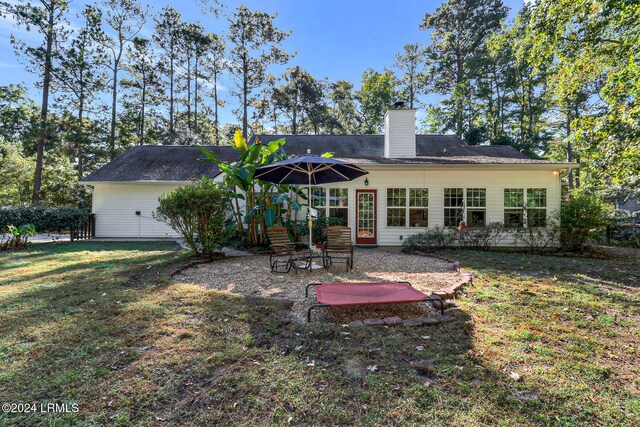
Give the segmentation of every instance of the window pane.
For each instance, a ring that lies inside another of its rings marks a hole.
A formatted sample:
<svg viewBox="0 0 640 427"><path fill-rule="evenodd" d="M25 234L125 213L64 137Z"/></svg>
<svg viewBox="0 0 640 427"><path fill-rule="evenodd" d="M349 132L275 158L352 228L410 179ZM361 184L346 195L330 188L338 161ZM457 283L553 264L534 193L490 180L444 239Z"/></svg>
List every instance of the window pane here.
<svg viewBox="0 0 640 427"><path fill-rule="evenodd" d="M486 224L486 210L473 210L469 209L467 212L467 225L470 227L484 227Z"/></svg>
<svg viewBox="0 0 640 427"><path fill-rule="evenodd" d="M387 207L402 207L406 206L406 189L402 188L388 188L387 191Z"/></svg>
<svg viewBox="0 0 640 427"><path fill-rule="evenodd" d="M348 222L348 208L337 207L333 207L329 209L329 215L332 217L337 217L342 219L342 224L347 226Z"/></svg>
<svg viewBox="0 0 640 427"><path fill-rule="evenodd" d="M444 211L445 216L444 219L444 223L445 227L457 227L461 219L460 215L461 215L460 209L454 208L446 208Z"/></svg>
<svg viewBox="0 0 640 427"><path fill-rule="evenodd" d="M395 208L387 209L387 226L392 227L406 227L406 209L402 208L401 209Z"/></svg>
<svg viewBox="0 0 640 427"><path fill-rule="evenodd" d="M413 188L409 190L409 206L414 207L428 207L428 188Z"/></svg>
<svg viewBox="0 0 640 427"><path fill-rule="evenodd" d="M504 225L507 227L523 227L524 223L524 214L522 209L505 209L504 214Z"/></svg>
<svg viewBox="0 0 640 427"><path fill-rule="evenodd" d="M329 206L344 207L348 207L348 189L339 189L333 188L329 190Z"/></svg>
<svg viewBox="0 0 640 427"><path fill-rule="evenodd" d="M546 193L546 189L542 188L538 189L527 189L527 204L529 208L545 207L547 206Z"/></svg>
<svg viewBox="0 0 640 427"><path fill-rule="evenodd" d="M464 198L463 195L463 188L444 188L444 207L462 207Z"/></svg>
<svg viewBox="0 0 640 427"><path fill-rule="evenodd" d="M546 209L527 209L527 223L529 227L546 227Z"/></svg>
<svg viewBox="0 0 640 427"><path fill-rule="evenodd" d="M423 208L410 208L409 211L409 227L428 227L428 210Z"/></svg>
<svg viewBox="0 0 640 427"><path fill-rule="evenodd" d="M326 206L326 193L325 188L321 187L312 187L311 191L312 205L314 207L322 207Z"/></svg>
<svg viewBox="0 0 640 427"><path fill-rule="evenodd" d="M524 207L524 189L504 189L504 207L510 207L514 208L519 207Z"/></svg>
<svg viewBox="0 0 640 427"><path fill-rule="evenodd" d="M467 191L467 207L486 207L486 189L476 188L468 188Z"/></svg>

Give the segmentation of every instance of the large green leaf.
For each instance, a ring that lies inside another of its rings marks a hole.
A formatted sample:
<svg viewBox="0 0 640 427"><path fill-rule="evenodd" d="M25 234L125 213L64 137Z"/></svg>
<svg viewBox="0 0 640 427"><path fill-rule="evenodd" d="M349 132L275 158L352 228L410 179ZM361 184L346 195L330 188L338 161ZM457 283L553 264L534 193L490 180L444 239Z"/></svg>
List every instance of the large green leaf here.
<svg viewBox="0 0 640 427"><path fill-rule="evenodd" d="M198 161L207 162L213 162L219 165L223 163L221 159L214 154L213 152L206 148L202 146L197 145L196 147L207 157L198 159Z"/></svg>
<svg viewBox="0 0 640 427"><path fill-rule="evenodd" d="M271 208L267 208L264 213L265 223L268 227L270 227L274 225L277 217L275 209Z"/></svg>

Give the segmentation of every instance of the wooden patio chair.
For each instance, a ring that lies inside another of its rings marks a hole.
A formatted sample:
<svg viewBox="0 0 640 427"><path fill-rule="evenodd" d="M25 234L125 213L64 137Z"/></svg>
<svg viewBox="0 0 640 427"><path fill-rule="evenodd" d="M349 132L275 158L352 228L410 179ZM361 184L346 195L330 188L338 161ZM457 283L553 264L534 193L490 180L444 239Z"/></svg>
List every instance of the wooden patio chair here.
<svg viewBox="0 0 640 427"><path fill-rule="evenodd" d="M301 249L299 245L291 241L286 227L280 226L272 226L267 229L267 233L270 243L270 267L272 273L288 273L295 262L311 264L311 252L307 249Z"/></svg>
<svg viewBox="0 0 640 427"><path fill-rule="evenodd" d="M353 268L353 256L354 248L351 239L351 228L346 226L329 226L327 229L327 240L324 242L322 251L323 253L323 264L325 268L331 267L334 261L344 262L346 266L346 272Z"/></svg>

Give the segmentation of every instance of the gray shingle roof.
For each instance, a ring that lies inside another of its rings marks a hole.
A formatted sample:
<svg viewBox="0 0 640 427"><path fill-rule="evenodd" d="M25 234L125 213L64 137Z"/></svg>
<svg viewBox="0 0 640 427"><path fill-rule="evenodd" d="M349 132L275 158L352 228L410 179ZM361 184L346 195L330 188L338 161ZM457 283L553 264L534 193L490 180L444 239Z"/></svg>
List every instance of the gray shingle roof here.
<svg viewBox="0 0 640 427"><path fill-rule="evenodd" d="M290 155L301 155L310 150L312 154L321 154L325 152L335 152L335 157L356 163L403 164L544 164L552 163L547 161L530 159L511 146L470 146L455 135L416 135L417 157L409 159L394 159L384 158L384 135L260 135L260 141L264 143L283 138L287 140L283 148ZM85 182L170 181L190 181L204 176L212 178L221 173L214 163L197 161L204 156L196 146L135 146L103 167L82 179ZM237 157L236 151L228 146L213 146L208 148L225 161L234 161Z"/></svg>
<svg viewBox="0 0 640 427"><path fill-rule="evenodd" d="M85 182L107 181L114 182L141 181L190 181L204 176L213 178L221 172L215 163L197 161L205 155L195 146L150 146L134 146L115 159L81 180ZM224 160L231 161L236 159L236 153L229 147L222 147L214 146L209 148Z"/></svg>

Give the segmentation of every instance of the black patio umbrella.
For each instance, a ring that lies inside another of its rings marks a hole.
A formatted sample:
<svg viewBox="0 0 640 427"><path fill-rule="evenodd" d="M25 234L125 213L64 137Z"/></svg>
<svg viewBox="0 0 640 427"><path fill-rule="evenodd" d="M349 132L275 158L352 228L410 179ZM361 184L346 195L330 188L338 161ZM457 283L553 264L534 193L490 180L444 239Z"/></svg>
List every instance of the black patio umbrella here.
<svg viewBox="0 0 640 427"><path fill-rule="evenodd" d="M308 198L309 202L308 215L309 237L309 246L311 249L312 243L311 186L314 185L338 182L350 181L369 173L355 165L337 159L308 154L303 156L291 158L265 166L258 168L253 178L280 184L308 185Z"/></svg>

